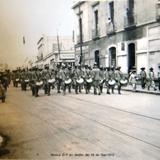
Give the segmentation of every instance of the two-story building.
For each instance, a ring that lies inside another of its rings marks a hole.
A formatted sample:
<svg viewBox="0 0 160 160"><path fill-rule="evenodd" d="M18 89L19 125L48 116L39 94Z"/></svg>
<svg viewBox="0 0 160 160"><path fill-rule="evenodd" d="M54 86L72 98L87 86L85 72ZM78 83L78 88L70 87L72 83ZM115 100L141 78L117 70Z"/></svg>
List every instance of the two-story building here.
<svg viewBox="0 0 160 160"><path fill-rule="evenodd" d="M156 73L160 64L160 0L108 0L106 1L75 1L72 7L74 11L75 27L76 41L75 48L76 52L76 56L81 64L88 64L92 65L95 61L98 65L109 66L121 66L123 72L128 73L132 67L136 67L139 73L141 67L145 67L147 71L151 67L153 67Z"/></svg>
<svg viewBox="0 0 160 160"><path fill-rule="evenodd" d="M75 62L75 57L74 46L72 37L68 36L49 36L43 35L39 40L37 43L38 46L37 65L39 68L43 68L46 66L54 67L57 63L67 63L71 65L73 65Z"/></svg>

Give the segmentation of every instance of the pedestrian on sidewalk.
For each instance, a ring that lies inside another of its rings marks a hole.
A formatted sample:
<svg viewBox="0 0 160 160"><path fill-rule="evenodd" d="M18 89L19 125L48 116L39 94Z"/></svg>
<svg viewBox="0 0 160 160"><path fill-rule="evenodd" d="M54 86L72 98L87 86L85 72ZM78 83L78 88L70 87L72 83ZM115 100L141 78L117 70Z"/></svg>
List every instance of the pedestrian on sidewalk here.
<svg viewBox="0 0 160 160"><path fill-rule="evenodd" d="M154 69L151 67L149 71L148 77L149 75L148 86L148 90L150 90L151 86L154 90L155 92L157 90L155 85L155 81L153 80L155 80Z"/></svg>
<svg viewBox="0 0 160 160"><path fill-rule="evenodd" d="M147 75L145 71L145 67L142 67L141 70L140 75L141 81L141 85L142 89L145 89L146 81L146 79Z"/></svg>
<svg viewBox="0 0 160 160"><path fill-rule="evenodd" d="M160 92L160 65L158 68L158 75L157 73L158 81L158 87Z"/></svg>
<svg viewBox="0 0 160 160"><path fill-rule="evenodd" d="M130 82L133 88L133 91L136 91L137 87L137 77L136 70L132 70L130 74L129 80L129 84Z"/></svg>

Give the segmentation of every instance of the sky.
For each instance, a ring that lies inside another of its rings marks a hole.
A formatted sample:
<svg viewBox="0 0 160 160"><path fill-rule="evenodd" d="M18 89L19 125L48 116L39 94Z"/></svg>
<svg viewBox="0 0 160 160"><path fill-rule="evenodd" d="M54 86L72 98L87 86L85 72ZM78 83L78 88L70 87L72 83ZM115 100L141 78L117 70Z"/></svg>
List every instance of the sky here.
<svg viewBox="0 0 160 160"><path fill-rule="evenodd" d="M71 9L73 1L71 0L0 0L0 63L7 63L10 67L14 67L21 66L26 63L30 59L35 59L38 52L37 47L37 43L40 38L43 34L52 36L56 36L58 32L59 36L72 36L73 26L73 10ZM25 44L23 44L23 35L25 38Z"/></svg>

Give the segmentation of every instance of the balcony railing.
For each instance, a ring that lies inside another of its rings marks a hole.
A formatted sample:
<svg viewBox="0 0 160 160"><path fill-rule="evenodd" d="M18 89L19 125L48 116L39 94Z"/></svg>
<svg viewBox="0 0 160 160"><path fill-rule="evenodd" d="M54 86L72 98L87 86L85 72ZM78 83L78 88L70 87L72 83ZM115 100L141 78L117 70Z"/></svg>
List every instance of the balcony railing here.
<svg viewBox="0 0 160 160"><path fill-rule="evenodd" d="M108 36L114 34L115 34L116 30L116 27L114 22L108 22L106 25L106 32Z"/></svg>
<svg viewBox="0 0 160 160"><path fill-rule="evenodd" d="M137 18L135 14L133 13L128 13L126 17L124 17L124 28L127 29L132 29L136 27L137 22Z"/></svg>
<svg viewBox="0 0 160 160"><path fill-rule="evenodd" d="M160 2L157 2L156 7L156 20L159 21L160 21Z"/></svg>
<svg viewBox="0 0 160 160"><path fill-rule="evenodd" d="M99 29L93 29L92 32L92 39L96 39L99 38Z"/></svg>

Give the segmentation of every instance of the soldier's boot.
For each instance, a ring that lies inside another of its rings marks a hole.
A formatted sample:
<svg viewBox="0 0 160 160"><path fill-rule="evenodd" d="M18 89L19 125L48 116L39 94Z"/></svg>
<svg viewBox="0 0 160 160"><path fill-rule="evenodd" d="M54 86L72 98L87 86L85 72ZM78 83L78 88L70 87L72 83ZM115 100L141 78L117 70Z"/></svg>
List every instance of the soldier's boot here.
<svg viewBox="0 0 160 160"><path fill-rule="evenodd" d="M104 92L103 91L103 86L100 86L100 93Z"/></svg>
<svg viewBox="0 0 160 160"><path fill-rule="evenodd" d="M97 92L95 87L94 90L94 94L97 95Z"/></svg>
<svg viewBox="0 0 160 160"><path fill-rule="evenodd" d="M114 88L112 88L112 94L114 94Z"/></svg>
<svg viewBox="0 0 160 160"><path fill-rule="evenodd" d="M68 92L71 93L71 86L68 87Z"/></svg>
<svg viewBox="0 0 160 160"><path fill-rule="evenodd" d="M121 94L121 86L118 86L118 94Z"/></svg>
<svg viewBox="0 0 160 160"><path fill-rule="evenodd" d="M81 93L82 87L83 86L79 86L79 93Z"/></svg>

